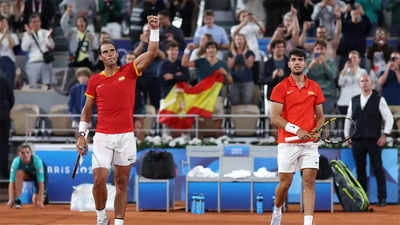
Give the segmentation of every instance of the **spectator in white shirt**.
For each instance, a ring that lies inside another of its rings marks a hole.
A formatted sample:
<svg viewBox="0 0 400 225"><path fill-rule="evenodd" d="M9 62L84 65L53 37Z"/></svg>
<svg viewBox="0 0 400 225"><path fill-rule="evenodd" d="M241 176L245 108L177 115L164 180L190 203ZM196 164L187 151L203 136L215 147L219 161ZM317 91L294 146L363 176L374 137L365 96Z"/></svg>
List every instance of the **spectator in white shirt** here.
<svg viewBox="0 0 400 225"><path fill-rule="evenodd" d="M52 67L52 63L45 63L43 57L43 53L50 50L54 48L54 42L51 36L52 30L41 29L41 22L39 14L33 13L29 20L29 25L25 25L26 32L24 32L21 45L22 50L28 52L28 61L26 65L26 72L28 76L29 84L36 84L40 83L47 85L49 89L51 87ZM38 42L36 44L35 38Z"/></svg>
<svg viewBox="0 0 400 225"><path fill-rule="evenodd" d="M11 88L12 86L13 88L15 73L15 55L13 51L14 46L19 45L19 41L17 36L15 33L11 32L11 28L9 27L8 20L4 17L0 16L0 69L4 71L6 75L7 80L9 80Z"/></svg>

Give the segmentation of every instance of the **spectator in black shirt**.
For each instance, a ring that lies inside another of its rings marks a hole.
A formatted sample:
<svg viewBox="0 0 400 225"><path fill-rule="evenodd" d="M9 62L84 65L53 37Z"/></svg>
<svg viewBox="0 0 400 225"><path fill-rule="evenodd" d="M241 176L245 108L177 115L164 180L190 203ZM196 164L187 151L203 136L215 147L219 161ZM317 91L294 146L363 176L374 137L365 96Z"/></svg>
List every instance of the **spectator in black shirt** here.
<svg viewBox="0 0 400 225"><path fill-rule="evenodd" d="M169 13L167 10L163 10L158 13L160 21L160 47L162 50L166 50L167 43L171 41L177 42L179 49L183 51L185 46L185 42L183 32L180 28L178 28L172 25L169 17Z"/></svg>

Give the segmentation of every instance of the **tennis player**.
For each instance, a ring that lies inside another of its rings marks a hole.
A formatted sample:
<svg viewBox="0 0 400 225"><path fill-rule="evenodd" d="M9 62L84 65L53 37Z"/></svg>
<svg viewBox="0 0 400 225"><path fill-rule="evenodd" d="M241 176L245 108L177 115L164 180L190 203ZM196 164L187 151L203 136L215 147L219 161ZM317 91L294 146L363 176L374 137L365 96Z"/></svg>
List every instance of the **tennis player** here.
<svg viewBox="0 0 400 225"><path fill-rule="evenodd" d="M117 62L119 56L114 44L110 41L105 41L100 44L99 59L103 62L105 67L104 71L94 75L90 78L86 92L86 101L81 115L81 119L79 125L79 136L76 143L81 155L85 152L86 141L85 137L88 132L88 125L92 112L93 103L96 103L98 110L98 119L94 141L92 160L93 178L94 178L93 191L97 215L97 225L104 225L110 224L110 220L106 213L105 208L107 197L107 193L106 184L111 164L115 166L115 179L116 191L114 207L114 225L123 225L127 202L127 188L131 166L136 161L136 139L134 135L133 116L133 112L135 100L135 92L136 82L138 78L157 54L159 43L159 18L156 16L148 16L147 18L150 29L149 46L147 51L140 55L131 63L118 67Z"/></svg>
<svg viewBox="0 0 400 225"><path fill-rule="evenodd" d="M281 225L281 208L287 197L288 190L291 184L294 172L300 168L302 172L302 179L304 187L304 225L312 225L315 197L314 185L319 165L319 157L317 140L310 138L311 133L315 135L316 130L322 126L324 119L322 104L325 100L320 87L317 83L307 78L304 72L306 64L306 55L302 50L294 49L289 54L289 60L288 65L291 71L290 76L279 83L273 90L270 98L271 102L271 116L272 124L278 127L278 151L277 156L279 179L279 184L276 189L275 196L274 208L271 221L271 225ZM297 136L301 139L288 143L284 142L286 137Z"/></svg>

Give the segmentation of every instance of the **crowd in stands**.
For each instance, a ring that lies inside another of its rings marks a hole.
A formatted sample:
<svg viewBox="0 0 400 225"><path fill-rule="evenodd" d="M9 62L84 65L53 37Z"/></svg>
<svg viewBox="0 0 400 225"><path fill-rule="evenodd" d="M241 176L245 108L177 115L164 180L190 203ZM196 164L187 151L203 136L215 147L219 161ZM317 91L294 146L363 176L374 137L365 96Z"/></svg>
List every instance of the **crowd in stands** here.
<svg viewBox="0 0 400 225"><path fill-rule="evenodd" d="M211 10L205 10L203 16L203 25L196 28L194 24L198 10L199 0L27 0L2 0L0 6L0 70L14 88L21 88L21 78L16 79L16 67L15 52L21 50L26 53L27 59L23 68L27 76L27 85L44 84L48 89L52 89L52 60L48 58L55 46L53 35L56 27L60 27L65 38L68 42L69 67L76 70L78 84L70 90L70 113L78 113L83 101L76 96L84 97L84 87L90 74L98 72L104 68L97 58L99 43L106 39L119 39L127 36L131 41L131 50L120 64L130 62L148 48L149 30L145 23L147 15L157 14L160 18L160 49L157 56L143 73L137 84L135 114L146 114L145 105L150 103L157 111L160 107L160 100L164 98L175 83L185 81L195 85L216 70L222 71L225 76L225 84L227 91L221 91L213 114L226 114L227 106L222 97L228 97L232 105L260 104L254 90L262 90L261 85L268 85L268 92L264 94L269 98L272 88L290 74L287 55L290 50L301 47L308 55L306 73L309 78L316 81L321 87L325 97L324 110L325 114L345 114L351 97L361 93L358 84L361 75L369 74L375 83L375 87L385 98L394 114L400 115L400 57L399 50L389 43L390 38L395 39L400 36L400 2L396 0L325 0L285 1L273 0L263 1L265 22L258 18L243 3L236 11L235 25L230 28L230 33L223 27L215 23L215 13ZM261 50L257 40L271 36L266 51ZM391 21L384 21L383 11L392 13ZM367 48L367 38L373 38L373 44ZM222 128L222 121L217 121L214 128ZM143 126L143 122L139 119L136 126Z"/></svg>

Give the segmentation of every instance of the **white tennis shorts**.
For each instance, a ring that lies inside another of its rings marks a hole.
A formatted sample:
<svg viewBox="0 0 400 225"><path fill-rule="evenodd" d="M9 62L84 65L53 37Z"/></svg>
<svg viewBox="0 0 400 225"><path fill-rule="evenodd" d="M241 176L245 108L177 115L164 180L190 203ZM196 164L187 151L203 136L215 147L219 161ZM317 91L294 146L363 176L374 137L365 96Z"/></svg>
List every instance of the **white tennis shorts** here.
<svg viewBox="0 0 400 225"><path fill-rule="evenodd" d="M136 139L133 132L124 133L118 134L108 134L100 133L96 132L93 141L92 169L99 168L105 168L110 169L112 164L120 166L127 166L133 164L136 160L136 151L137 153L136 144Z"/></svg>
<svg viewBox="0 0 400 225"><path fill-rule="evenodd" d="M314 168L319 169L319 162L318 143L310 142L305 143L280 143L277 147L277 151L278 173L293 173L297 170L307 168Z"/></svg>

